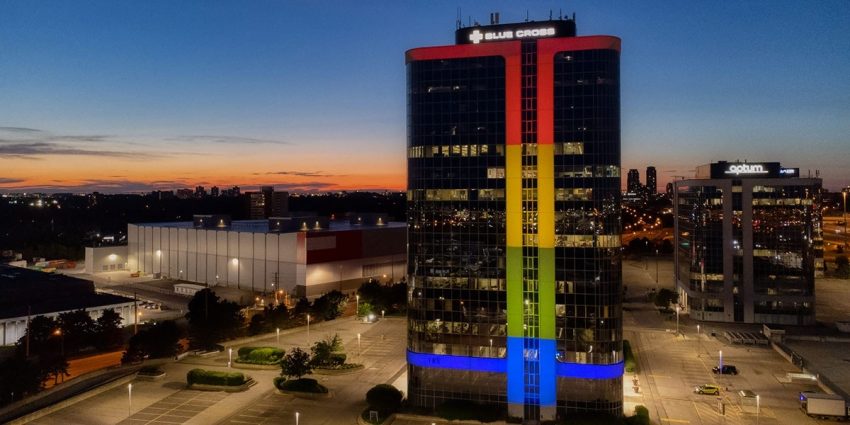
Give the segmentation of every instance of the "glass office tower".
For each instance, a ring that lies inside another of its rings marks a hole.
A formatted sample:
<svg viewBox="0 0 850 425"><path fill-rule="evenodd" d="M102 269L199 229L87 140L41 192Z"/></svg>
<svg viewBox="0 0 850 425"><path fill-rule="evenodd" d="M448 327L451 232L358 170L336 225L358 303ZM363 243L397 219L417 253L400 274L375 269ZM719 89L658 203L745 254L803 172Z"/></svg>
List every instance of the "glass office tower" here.
<svg viewBox="0 0 850 425"><path fill-rule="evenodd" d="M821 214L820 210L821 178L799 178L799 169L782 167L779 163L737 163L719 162L698 167L696 179L675 181L674 200L676 262L675 275L680 294L680 302L691 316L699 320L727 322L802 325L815 324L815 275L817 264L822 262Z"/></svg>
<svg viewBox="0 0 850 425"><path fill-rule="evenodd" d="M576 37L573 19L458 28L455 45L414 49L407 52L409 284L409 398L416 407L435 408L447 400L460 399L507 406L508 415L530 422L552 419L577 411L622 412L622 347L619 190L620 172L619 38L607 36Z"/></svg>

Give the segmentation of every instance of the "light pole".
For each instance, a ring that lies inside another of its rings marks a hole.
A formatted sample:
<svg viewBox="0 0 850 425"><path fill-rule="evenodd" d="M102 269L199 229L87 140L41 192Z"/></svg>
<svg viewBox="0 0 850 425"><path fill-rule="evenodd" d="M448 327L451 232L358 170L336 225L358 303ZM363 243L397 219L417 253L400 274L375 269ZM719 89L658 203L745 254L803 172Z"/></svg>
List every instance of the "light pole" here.
<svg viewBox="0 0 850 425"><path fill-rule="evenodd" d="M64 336L60 327L54 331L54 335L58 336L60 339L60 352L62 357L64 358L65 354L64 353Z"/></svg>
<svg viewBox="0 0 850 425"><path fill-rule="evenodd" d="M845 214L840 217L844 220L844 246L847 246L847 191L842 189L841 193L841 197L844 198L844 213Z"/></svg>
<svg viewBox="0 0 850 425"><path fill-rule="evenodd" d="M384 319L385 315L385 310L381 310L382 319Z"/></svg>
<svg viewBox="0 0 850 425"><path fill-rule="evenodd" d="M309 329L310 321L310 313L306 314L307 324L307 336L309 342L310 336L310 327Z"/></svg>
<svg viewBox="0 0 850 425"><path fill-rule="evenodd" d="M697 324L697 330L698 348L698 357L700 356L701 352L701 341L700 326L701 325Z"/></svg>
<svg viewBox="0 0 850 425"><path fill-rule="evenodd" d="M492 357L493 339L491 339L493 338L489 339L489 356Z"/></svg>
<svg viewBox="0 0 850 425"><path fill-rule="evenodd" d="M359 333L357 333L358 351L358 358L361 354L361 334Z"/></svg>
<svg viewBox="0 0 850 425"><path fill-rule="evenodd" d="M356 303L355 320L358 318L359 318L359 301L360 297L358 293L356 296Z"/></svg>
<svg viewBox="0 0 850 425"><path fill-rule="evenodd" d="M758 425L760 416L760 395L756 395L757 409L757 425Z"/></svg>
<svg viewBox="0 0 850 425"><path fill-rule="evenodd" d="M656 258L655 256L656 262L656 277L655 281L657 286L659 282L659 276L658 261L659 251L660 250L656 249Z"/></svg>
<svg viewBox="0 0 850 425"><path fill-rule="evenodd" d="M295 421L296 425L299 425L299 420L300 414L299 412L295 412Z"/></svg>
<svg viewBox="0 0 850 425"><path fill-rule="evenodd" d="M681 307L678 304L676 307L676 334L678 337L679 333L679 315Z"/></svg>
<svg viewBox="0 0 850 425"><path fill-rule="evenodd" d="M278 328L276 328L276 332L277 342L278 346L280 343L280 329Z"/></svg>
<svg viewBox="0 0 850 425"><path fill-rule="evenodd" d="M127 385L128 391L128 417L131 416L132 408L132 383L128 383L128 387Z"/></svg>
<svg viewBox="0 0 850 425"><path fill-rule="evenodd" d="M718 365L720 370L719 371L722 375L723 361L723 354L721 349L719 352L719 363Z"/></svg>
<svg viewBox="0 0 850 425"><path fill-rule="evenodd" d="M229 358L228 363L228 367L231 367L232 363L232 355L233 349L231 348L229 348L228 351Z"/></svg>

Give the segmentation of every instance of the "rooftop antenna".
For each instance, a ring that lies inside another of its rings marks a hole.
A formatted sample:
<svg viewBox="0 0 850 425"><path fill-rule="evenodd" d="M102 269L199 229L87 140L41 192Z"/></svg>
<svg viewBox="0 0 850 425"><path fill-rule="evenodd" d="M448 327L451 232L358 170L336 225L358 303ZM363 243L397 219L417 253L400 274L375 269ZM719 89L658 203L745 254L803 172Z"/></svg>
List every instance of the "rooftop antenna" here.
<svg viewBox="0 0 850 425"><path fill-rule="evenodd" d="M553 13L552 9L550 9L549 18L550 21L553 20Z"/></svg>
<svg viewBox="0 0 850 425"><path fill-rule="evenodd" d="M529 11L527 8L526 13L526 15L525 22L529 22Z"/></svg>
<svg viewBox="0 0 850 425"><path fill-rule="evenodd" d="M562 9L559 9L559 20L563 20L563 16Z"/></svg>
<svg viewBox="0 0 850 425"><path fill-rule="evenodd" d="M461 8L459 7L457 8L456 19L456 29L461 29L462 27L462 21Z"/></svg>
<svg viewBox="0 0 850 425"><path fill-rule="evenodd" d="M498 24L500 23L500 12L495 12L495 23Z"/></svg>

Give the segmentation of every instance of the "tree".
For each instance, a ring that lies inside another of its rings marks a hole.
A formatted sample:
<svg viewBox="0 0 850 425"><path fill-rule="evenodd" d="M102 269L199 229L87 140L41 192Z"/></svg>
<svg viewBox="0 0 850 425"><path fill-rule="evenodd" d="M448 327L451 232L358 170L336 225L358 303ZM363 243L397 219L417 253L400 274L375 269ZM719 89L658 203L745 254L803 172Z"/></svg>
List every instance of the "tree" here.
<svg viewBox="0 0 850 425"><path fill-rule="evenodd" d="M245 319L238 304L221 299L210 289L206 288L196 293L189 303L186 317L189 321L191 342L195 347L210 348L220 341L238 336L243 330Z"/></svg>
<svg viewBox="0 0 850 425"><path fill-rule="evenodd" d="M124 333L121 325L122 319L120 315L112 309L106 309L96 321L95 327L96 331L94 341L97 348L101 350L106 350L116 348L120 346L124 343Z"/></svg>
<svg viewBox="0 0 850 425"><path fill-rule="evenodd" d="M374 309L371 303L363 301L362 300L359 304L357 314L358 317L365 317L372 313L373 313Z"/></svg>
<svg viewBox="0 0 850 425"><path fill-rule="evenodd" d="M835 262L836 264L836 276L842 278L846 278L850 277L850 261L847 256L841 255L836 256Z"/></svg>
<svg viewBox="0 0 850 425"><path fill-rule="evenodd" d="M91 318L90 314L83 309L58 314L58 323L62 333L64 348L67 353L75 353L86 347L92 345L95 327L95 321Z"/></svg>
<svg viewBox="0 0 850 425"><path fill-rule="evenodd" d="M362 284L357 292L360 297L360 304L368 303L373 305L378 308L385 308L386 294L385 287L371 278L370 280Z"/></svg>
<svg viewBox="0 0 850 425"><path fill-rule="evenodd" d="M26 357L27 345L29 343L29 355L34 356L39 356L43 353L48 353L52 351L56 351L60 346L60 341L55 332L59 329L58 324L53 318L39 315L34 317L30 320L28 329L24 336L20 338L17 344L17 351Z"/></svg>
<svg viewBox="0 0 850 425"><path fill-rule="evenodd" d="M122 363L134 363L139 362L147 358L171 357L178 353L180 349L179 343L180 333L174 321L164 321L158 323L147 329L141 331L130 339L128 346L122 358Z"/></svg>
<svg viewBox="0 0 850 425"><path fill-rule="evenodd" d="M292 377L299 379L305 375L311 374L313 368L310 360L310 355L306 352L297 347L293 349L281 359L281 375L287 377Z"/></svg>
<svg viewBox="0 0 850 425"><path fill-rule="evenodd" d="M341 315L346 305L348 297L336 289L316 299L313 304L313 310L325 320L333 320Z"/></svg>
<svg viewBox="0 0 850 425"><path fill-rule="evenodd" d="M265 310L265 319L266 325L270 331L277 328L285 328L290 318L289 310L283 303L276 306L267 306Z"/></svg>
<svg viewBox="0 0 850 425"><path fill-rule="evenodd" d="M311 306L309 300L306 298L300 298L296 303L293 314L297 317L307 314L311 312Z"/></svg>
<svg viewBox="0 0 850 425"><path fill-rule="evenodd" d="M379 384L370 389L366 395L366 400L371 410L376 410L382 415L388 415L395 412L400 408L403 397L402 392L391 385L385 384Z"/></svg>
<svg viewBox="0 0 850 425"><path fill-rule="evenodd" d="M0 405L17 400L21 399L26 395L35 393L41 390L43 383L47 377L46 372L33 362L26 359L21 355L16 355L3 361L0 365Z"/></svg>
<svg viewBox="0 0 850 425"><path fill-rule="evenodd" d="M656 293L654 302L657 306L665 309L669 309L670 305L678 302L679 294L676 292L666 288L662 288Z"/></svg>
<svg viewBox="0 0 850 425"><path fill-rule="evenodd" d="M341 340L337 333L332 336L329 336L322 340L315 342L311 349L312 356L311 363L315 366L332 366L342 364L337 360L341 358L343 363L346 357L342 356L334 356L334 353L339 353L343 349Z"/></svg>

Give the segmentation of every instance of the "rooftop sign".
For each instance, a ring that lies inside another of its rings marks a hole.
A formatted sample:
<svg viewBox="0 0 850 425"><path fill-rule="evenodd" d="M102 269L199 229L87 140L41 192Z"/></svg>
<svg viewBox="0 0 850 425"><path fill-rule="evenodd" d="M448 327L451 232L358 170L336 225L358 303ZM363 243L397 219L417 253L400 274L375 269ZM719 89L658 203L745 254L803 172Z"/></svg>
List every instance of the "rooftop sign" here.
<svg viewBox="0 0 850 425"><path fill-rule="evenodd" d="M575 23L571 20L549 20L550 21L515 23L517 24L503 24L462 28L456 31L456 44L477 44L490 42L519 40L556 37L575 37Z"/></svg>
<svg viewBox="0 0 850 425"><path fill-rule="evenodd" d="M731 179L754 178L780 178L799 177L799 169L782 167L780 163L776 162L759 162L755 163L743 162L731 162L722 161L710 164L710 177L716 179Z"/></svg>

